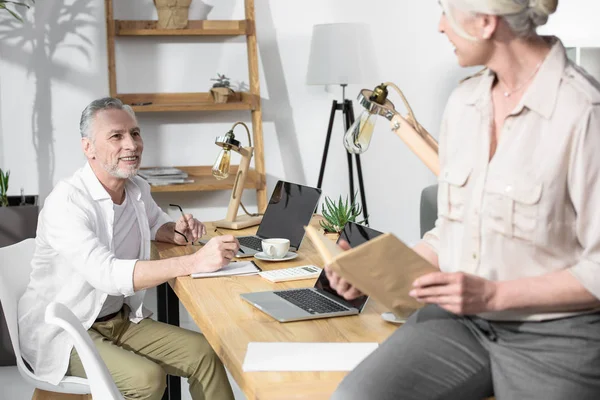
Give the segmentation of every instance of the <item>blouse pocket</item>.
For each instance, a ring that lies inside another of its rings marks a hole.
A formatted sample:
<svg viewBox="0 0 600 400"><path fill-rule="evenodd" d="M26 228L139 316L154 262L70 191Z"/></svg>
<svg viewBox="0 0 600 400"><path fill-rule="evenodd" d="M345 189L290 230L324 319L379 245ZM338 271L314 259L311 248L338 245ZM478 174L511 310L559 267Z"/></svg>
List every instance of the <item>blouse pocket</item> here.
<svg viewBox="0 0 600 400"><path fill-rule="evenodd" d="M466 187L471 171L471 167L463 166L446 168L439 176L438 212L439 216L454 221L462 221L464 216L465 208L465 203L467 199L467 191Z"/></svg>
<svg viewBox="0 0 600 400"><path fill-rule="evenodd" d="M534 241L536 234L537 224L540 208L540 201L543 187L541 183L528 184L517 182L511 182L506 180L493 178L487 181L486 188L487 202L485 216L486 214L489 228L510 238L517 238L529 241Z"/></svg>

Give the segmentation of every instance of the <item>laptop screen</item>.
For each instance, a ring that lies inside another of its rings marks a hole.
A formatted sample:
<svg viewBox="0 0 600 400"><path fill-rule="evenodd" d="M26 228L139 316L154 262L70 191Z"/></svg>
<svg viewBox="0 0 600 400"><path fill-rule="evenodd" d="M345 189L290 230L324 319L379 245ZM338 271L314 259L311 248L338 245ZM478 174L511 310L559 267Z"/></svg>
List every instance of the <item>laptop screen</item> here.
<svg viewBox="0 0 600 400"><path fill-rule="evenodd" d="M268 205L257 232L257 236L264 238L286 238L290 240L290 246L298 250L305 233L304 226L308 225L317 206L321 193L321 189L301 185L282 181L278 181L273 191Z"/></svg>
<svg viewBox="0 0 600 400"><path fill-rule="evenodd" d="M383 233L353 222L347 222L337 242L342 239L347 241L351 247L355 247L382 234ZM369 296L362 296L350 301L344 299L331 287L324 269L320 275L314 287L324 290L344 303L361 311L366 303Z"/></svg>

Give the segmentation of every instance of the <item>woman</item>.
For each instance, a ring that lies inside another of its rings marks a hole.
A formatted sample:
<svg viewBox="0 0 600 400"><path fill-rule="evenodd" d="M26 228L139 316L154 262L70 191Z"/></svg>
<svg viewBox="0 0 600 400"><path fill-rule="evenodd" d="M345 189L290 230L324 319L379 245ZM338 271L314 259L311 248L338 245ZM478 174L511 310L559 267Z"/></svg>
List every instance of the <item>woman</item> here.
<svg viewBox="0 0 600 400"><path fill-rule="evenodd" d="M440 159L442 171L439 178L438 222L414 249L441 270L417 279L409 295L426 304L342 382L333 399L480 399L493 394L500 399L600 399L600 124L600 92L598 83L566 59L565 50L559 39L538 36L536 30L556 9L558 0L443 0L439 29L455 47L460 66L484 65L488 69L460 84L449 99L440 134ZM327 271L333 286L348 299L360 293L332 271Z"/></svg>

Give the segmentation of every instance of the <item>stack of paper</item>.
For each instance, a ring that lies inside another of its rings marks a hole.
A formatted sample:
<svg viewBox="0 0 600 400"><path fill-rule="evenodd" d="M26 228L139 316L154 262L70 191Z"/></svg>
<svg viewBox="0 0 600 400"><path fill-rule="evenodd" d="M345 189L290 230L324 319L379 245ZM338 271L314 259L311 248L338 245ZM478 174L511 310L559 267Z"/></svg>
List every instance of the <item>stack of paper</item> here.
<svg viewBox="0 0 600 400"><path fill-rule="evenodd" d="M243 365L243 372L266 371L351 371L365 358L378 348L378 343L317 343L249 342Z"/></svg>

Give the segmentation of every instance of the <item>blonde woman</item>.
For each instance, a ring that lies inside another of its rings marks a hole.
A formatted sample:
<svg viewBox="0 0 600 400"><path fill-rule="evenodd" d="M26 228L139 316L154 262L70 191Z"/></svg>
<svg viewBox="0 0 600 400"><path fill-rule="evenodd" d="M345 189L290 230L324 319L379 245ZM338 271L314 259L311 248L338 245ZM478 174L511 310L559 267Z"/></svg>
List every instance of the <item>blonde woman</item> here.
<svg viewBox="0 0 600 400"><path fill-rule="evenodd" d="M556 9L558 0L441 0L443 13L438 26L455 48L460 66L485 65L485 71L461 83L448 100L440 136L441 174L439 178L438 217L436 225L414 249L441 269L417 280L410 295L427 304L343 380L333 399L479 399L494 394L499 399L599 399L600 395L600 94L598 83L569 61L558 38L539 36L536 31ZM333 286L348 299L360 293L331 271L327 271Z"/></svg>

